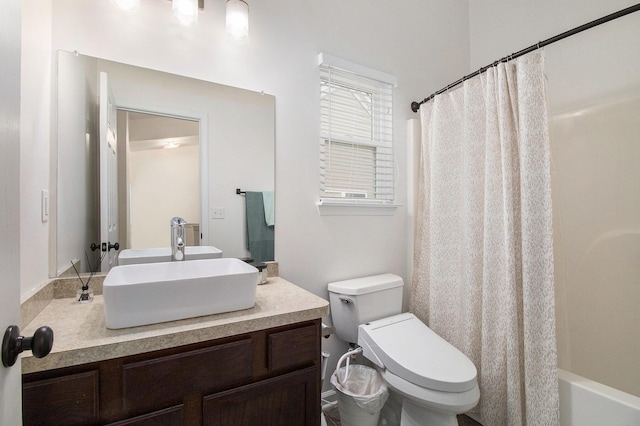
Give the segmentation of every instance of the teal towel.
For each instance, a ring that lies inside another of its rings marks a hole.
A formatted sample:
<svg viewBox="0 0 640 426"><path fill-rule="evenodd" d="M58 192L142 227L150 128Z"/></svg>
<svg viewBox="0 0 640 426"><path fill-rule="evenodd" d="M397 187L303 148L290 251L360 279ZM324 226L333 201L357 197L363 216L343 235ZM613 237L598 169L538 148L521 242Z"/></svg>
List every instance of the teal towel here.
<svg viewBox="0 0 640 426"><path fill-rule="evenodd" d="M263 196L261 192L251 192L247 191L245 194L247 234L248 250L249 248L251 255L255 262L274 261L274 227L267 226L265 218L265 211L264 207Z"/></svg>
<svg viewBox="0 0 640 426"><path fill-rule="evenodd" d="M274 191L266 191L262 193L263 197L264 208L265 214L265 219L267 226L274 226L275 222L274 203Z"/></svg>

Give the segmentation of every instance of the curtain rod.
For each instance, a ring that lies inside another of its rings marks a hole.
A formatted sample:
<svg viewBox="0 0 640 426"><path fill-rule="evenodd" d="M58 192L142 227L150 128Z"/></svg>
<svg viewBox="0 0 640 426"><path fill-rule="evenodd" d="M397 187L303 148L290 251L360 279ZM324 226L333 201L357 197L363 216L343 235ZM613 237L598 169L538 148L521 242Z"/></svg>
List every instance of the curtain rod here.
<svg viewBox="0 0 640 426"><path fill-rule="evenodd" d="M470 74L463 77L432 94L420 102L411 102L411 108L413 112L418 112L421 105L432 99L436 96L462 83L466 80L481 74L490 68L495 66L499 63L503 62L507 62L511 60L563 39L581 32L640 10L640 3L626 8L619 11L595 20L535 44L508 56L502 58Z"/></svg>

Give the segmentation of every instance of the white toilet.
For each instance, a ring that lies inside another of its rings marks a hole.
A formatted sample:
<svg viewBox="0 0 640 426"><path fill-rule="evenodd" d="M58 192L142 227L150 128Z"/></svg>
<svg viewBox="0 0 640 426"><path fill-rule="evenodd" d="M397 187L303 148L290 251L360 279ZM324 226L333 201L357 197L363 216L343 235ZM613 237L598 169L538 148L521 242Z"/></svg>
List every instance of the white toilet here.
<svg viewBox="0 0 640 426"><path fill-rule="evenodd" d="M464 354L440 337L411 313L401 313L402 304L403 282L401 278L391 273L331 283L328 285L331 313L337 336L344 341L357 344L362 347L364 356L379 367L379 371L392 393L399 395L402 400L402 409L400 422L401 426L436 425L458 425L456 415L469 410L478 403L480 394L477 382L477 371L474 365Z"/></svg>

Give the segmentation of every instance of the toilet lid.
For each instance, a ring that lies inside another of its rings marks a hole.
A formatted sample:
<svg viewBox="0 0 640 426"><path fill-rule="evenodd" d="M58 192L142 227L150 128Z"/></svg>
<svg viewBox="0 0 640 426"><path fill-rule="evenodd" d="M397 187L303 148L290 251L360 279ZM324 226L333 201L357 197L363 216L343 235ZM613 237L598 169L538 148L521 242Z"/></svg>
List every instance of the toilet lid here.
<svg viewBox="0 0 640 426"><path fill-rule="evenodd" d="M390 372L414 384L436 390L451 392L462 392L473 388L476 384L477 371L474 365L463 353L440 337L412 314L406 313L386 318L368 323L359 327L358 342L361 346L369 346L373 352Z"/></svg>

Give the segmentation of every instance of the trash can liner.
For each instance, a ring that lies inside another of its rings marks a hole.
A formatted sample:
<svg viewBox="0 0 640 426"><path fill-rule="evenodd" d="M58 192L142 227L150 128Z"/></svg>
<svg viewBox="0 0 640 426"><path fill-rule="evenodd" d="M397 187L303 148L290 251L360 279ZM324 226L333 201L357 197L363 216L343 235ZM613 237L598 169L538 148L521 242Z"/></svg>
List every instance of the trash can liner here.
<svg viewBox="0 0 640 426"><path fill-rule="evenodd" d="M362 365L352 365L336 369L331 378L331 383L341 392L353 398L358 407L370 414L376 414L380 411L387 400L389 394L388 389L381 376L375 369Z"/></svg>

